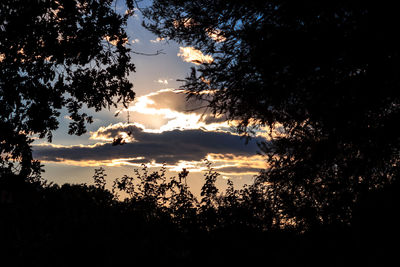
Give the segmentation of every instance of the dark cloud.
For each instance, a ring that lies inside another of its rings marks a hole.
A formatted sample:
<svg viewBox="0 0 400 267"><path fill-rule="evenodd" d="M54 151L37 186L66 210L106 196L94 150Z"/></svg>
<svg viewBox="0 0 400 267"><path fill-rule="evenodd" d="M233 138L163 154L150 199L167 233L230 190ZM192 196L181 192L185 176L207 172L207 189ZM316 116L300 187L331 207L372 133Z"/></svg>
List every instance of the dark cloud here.
<svg viewBox="0 0 400 267"><path fill-rule="evenodd" d="M148 95L148 99L153 100L154 103L146 105L150 108L161 109L166 109L166 108L180 112L189 112L193 110L199 111L200 114L203 111L205 111L201 108L207 104L207 102L199 100L193 99L187 100L185 92L180 91L166 90L162 90L156 93Z"/></svg>
<svg viewBox="0 0 400 267"><path fill-rule="evenodd" d="M221 123L226 121L227 119L225 115L222 115L217 117L208 110L206 112L205 110L203 114L202 112L202 118L201 116L200 121L205 123L206 124Z"/></svg>
<svg viewBox="0 0 400 267"><path fill-rule="evenodd" d="M109 137L113 137L117 136L119 132L130 132L135 142L114 146L110 144L100 144L92 147L86 146L57 147L49 146L34 146L33 152L36 159L50 161L72 160L77 161L84 161L95 160L100 161L121 158L139 158L135 163L149 162L154 161L158 163L176 164L179 160L192 161L202 160L208 153L227 154L231 154L245 156L251 156L257 153L257 148L256 141L261 141L261 139L254 139L247 145L239 136L224 132L215 132L199 130L179 130L167 131L160 133L154 133L144 132L141 128L134 125L119 124L98 130L98 134Z"/></svg>

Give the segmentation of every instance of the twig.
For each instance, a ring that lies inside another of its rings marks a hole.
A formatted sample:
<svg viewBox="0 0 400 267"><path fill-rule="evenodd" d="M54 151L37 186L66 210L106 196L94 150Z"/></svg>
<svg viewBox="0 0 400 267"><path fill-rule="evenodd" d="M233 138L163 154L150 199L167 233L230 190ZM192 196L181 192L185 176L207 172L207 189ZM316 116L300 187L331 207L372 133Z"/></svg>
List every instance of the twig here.
<svg viewBox="0 0 400 267"><path fill-rule="evenodd" d="M164 50L158 50L154 53L150 54L151 53L145 53L134 51L132 50L131 52L138 55L150 56L154 56L162 54L166 54L162 51Z"/></svg>

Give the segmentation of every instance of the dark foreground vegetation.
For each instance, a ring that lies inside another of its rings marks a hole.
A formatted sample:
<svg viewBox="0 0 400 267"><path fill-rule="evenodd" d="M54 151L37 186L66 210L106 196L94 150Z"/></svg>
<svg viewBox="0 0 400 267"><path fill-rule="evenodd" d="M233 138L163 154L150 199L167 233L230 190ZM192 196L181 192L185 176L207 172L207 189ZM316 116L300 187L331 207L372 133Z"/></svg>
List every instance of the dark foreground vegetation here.
<svg viewBox="0 0 400 267"><path fill-rule="evenodd" d="M0 250L2 263L24 266L72 266L77 264L114 266L119 265L135 265L139 263L188 265L216 263L225 264L237 263L250 264L258 263L267 266L388 266L396 257L399 234L397 219L398 184L362 196L354 209L354 215L349 225L341 224L320 225L307 231L299 231L298 226L284 220L283 214L273 209L274 205L266 192L268 186L256 183L238 190L234 189L230 181L225 192L219 193L214 184L218 175L211 169L206 173L200 199L194 197L185 183L188 173L184 170L176 177L166 178L164 169L150 174L145 167L140 171L136 171L135 177L125 176L115 180L111 190L105 189L105 174L103 169L95 169L94 185L80 184L65 184L61 186L35 178L28 181L19 176L2 174L0 181L1 194L0 211Z"/></svg>

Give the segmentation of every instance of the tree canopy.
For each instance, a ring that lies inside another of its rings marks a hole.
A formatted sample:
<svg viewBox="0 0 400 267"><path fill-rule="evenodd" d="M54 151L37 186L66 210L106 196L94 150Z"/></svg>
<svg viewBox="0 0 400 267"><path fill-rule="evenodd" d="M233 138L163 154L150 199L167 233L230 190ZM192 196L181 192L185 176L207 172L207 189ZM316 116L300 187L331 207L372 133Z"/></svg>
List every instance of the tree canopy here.
<svg viewBox="0 0 400 267"><path fill-rule="evenodd" d="M32 168L32 160L30 144L33 136L52 138L52 131L58 128L58 118L61 108L66 108L72 121L69 126L69 134L85 134L85 124L92 122L92 118L80 111L84 103L97 111L121 103L125 105L134 98L131 82L126 77L135 69L130 56L130 50L126 45L127 35L124 29L128 19L133 13L133 1L127 1L128 10L123 15L117 12L114 1L109 0L105 1L79 0L74 1L64 0L53 1L47 0L30 0L26 1L6 0L0 2L0 142L0 165L3 170L13 167L13 161L19 162L19 171L26 176Z"/></svg>
<svg viewBox="0 0 400 267"><path fill-rule="evenodd" d="M400 47L396 33L400 22L394 7L388 4L379 5L364 1L229 1L225 0L209 1L156 0L145 12L147 19L145 26L158 35L198 49L213 57L213 61L203 62L186 78L182 88L187 90L188 96L210 99L209 106L216 114L223 113L238 124L238 131L247 134L262 127L269 127L269 141L259 145L270 166L258 176L259 180L267 183L275 190L276 210L284 210L286 215L307 227L315 223L346 222L350 218L351 208L359 193L390 183L398 176L399 150L399 137L396 127L400 117L399 90Z"/></svg>

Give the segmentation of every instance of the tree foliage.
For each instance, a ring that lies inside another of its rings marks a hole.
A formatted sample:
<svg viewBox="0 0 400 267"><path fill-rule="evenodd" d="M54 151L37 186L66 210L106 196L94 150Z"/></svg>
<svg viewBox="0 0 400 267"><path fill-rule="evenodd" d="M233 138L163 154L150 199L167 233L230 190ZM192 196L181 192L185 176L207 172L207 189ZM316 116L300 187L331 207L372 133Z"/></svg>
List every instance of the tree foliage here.
<svg viewBox="0 0 400 267"><path fill-rule="evenodd" d="M399 25L399 18L395 12L396 8L390 4L379 5L368 1L208 1L156 0L145 12L147 18L146 27L163 38L168 38L199 49L213 57L213 62L205 62L192 70L182 87L188 91L188 97L210 98L209 107L217 114L221 113L237 122L239 132L249 134L262 128L268 127L270 140L259 146L267 158L270 167L259 175L259 180L269 183L274 190L278 210L282 210L305 227L320 223L345 222L349 220L353 204L360 192L388 184L398 176L399 152L399 136L396 129L400 116L400 101L398 77L400 68L399 43L395 33Z"/></svg>
<svg viewBox="0 0 400 267"><path fill-rule="evenodd" d="M393 245L399 237L396 215L398 185L364 195L358 204L352 226L336 225L311 229L305 233L300 233L287 222L274 217L273 200L262 184L256 183L237 190L229 180L227 190L213 190L217 174L209 165L204 177L203 196L194 197L186 183L188 173L185 169L175 177L167 177L164 166L161 170L150 172L144 165L141 170L135 170L134 175L115 179L111 191L104 181L106 174L103 168L96 169L93 178L95 184L64 184L60 186L43 180L16 179L14 174L0 177L0 254L2 263L11 266L28 264L70 266L78 261L87 265L130 265L134 262L171 263L181 262L192 264L200 263L205 264L217 263L232 264L237 263L256 264L262 262L275 266L347 266L370 265L389 266L397 257L398 246Z"/></svg>
<svg viewBox="0 0 400 267"><path fill-rule="evenodd" d="M92 117L80 111L84 103L97 111L121 103L125 105L134 98L131 82L126 77L135 69L130 56L130 50L125 44L128 38L124 28L128 19L133 13L133 2L127 0L128 12L120 14L115 10L114 1L64 0L55 1L45 0L30 0L26 1L6 0L0 2L0 124L1 131L0 140L0 164L5 168L11 166L13 160L21 163L20 170L25 175L29 174L32 160L30 144L34 135L52 141L52 131L58 128L58 118L61 108L66 108L72 121L69 126L69 134L82 135L85 131L85 123L92 123Z"/></svg>

